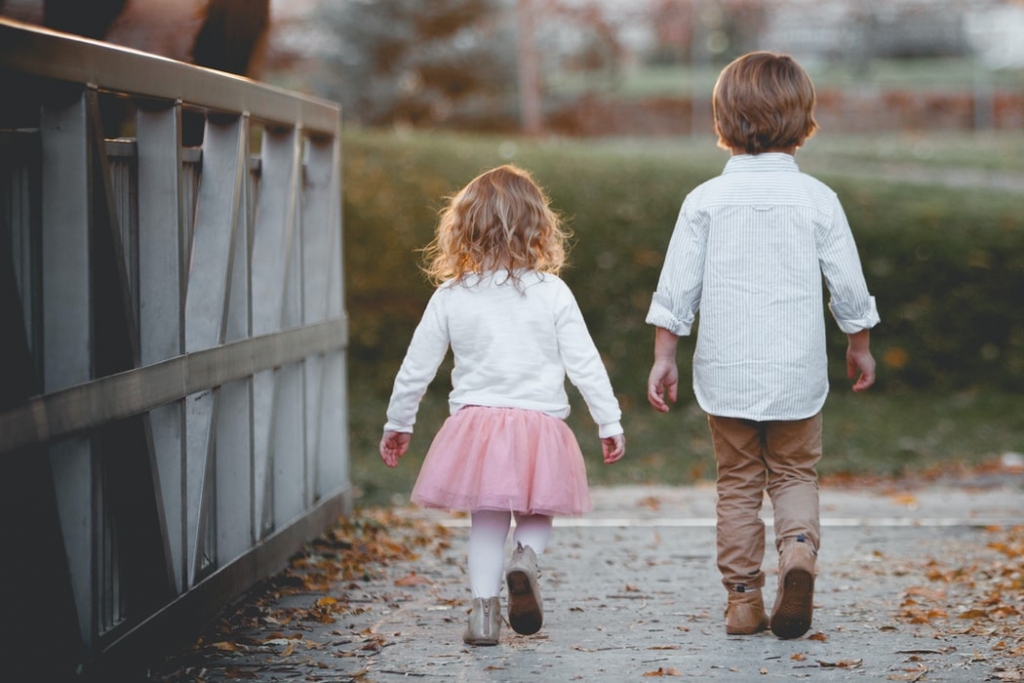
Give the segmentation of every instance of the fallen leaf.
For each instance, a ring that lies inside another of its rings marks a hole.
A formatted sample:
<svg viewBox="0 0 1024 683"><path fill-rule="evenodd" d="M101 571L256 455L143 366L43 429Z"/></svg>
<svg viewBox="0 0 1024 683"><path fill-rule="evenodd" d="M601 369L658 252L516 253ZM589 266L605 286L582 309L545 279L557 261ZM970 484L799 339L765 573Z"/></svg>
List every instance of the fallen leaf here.
<svg viewBox="0 0 1024 683"><path fill-rule="evenodd" d="M677 677L682 675L677 669L669 667L670 668L664 668L660 667L655 671L647 672L641 675L644 677L661 677L670 676Z"/></svg>
<svg viewBox="0 0 1024 683"><path fill-rule="evenodd" d="M432 585L433 583L429 578L418 574L415 572L411 572L410 574L395 580L395 586L402 586L427 585Z"/></svg>
<svg viewBox="0 0 1024 683"><path fill-rule="evenodd" d="M660 499L655 496L647 496L638 501L636 505L646 507L652 511L656 511L660 509L661 503Z"/></svg>
<svg viewBox="0 0 1024 683"><path fill-rule="evenodd" d="M894 681L906 681L915 682L920 680L929 670L928 668L923 665L918 665L917 667L910 669L905 669L903 674L890 674L887 678Z"/></svg>
<svg viewBox="0 0 1024 683"><path fill-rule="evenodd" d="M990 676L994 676L996 680L1006 683L1018 683L1024 681L1024 670L1019 670L1015 671L1003 671L995 672Z"/></svg>
<svg viewBox="0 0 1024 683"><path fill-rule="evenodd" d="M890 497L893 502L899 505L905 506L911 509L916 509L918 505L917 497L912 494L903 492L905 493L901 493L895 494Z"/></svg>
<svg viewBox="0 0 1024 683"><path fill-rule="evenodd" d="M841 660L834 662L829 662L821 660L817 660L817 663L821 666L827 668L841 668L848 669L860 667L863 661L861 658L856 660Z"/></svg>
<svg viewBox="0 0 1024 683"><path fill-rule="evenodd" d="M980 619L989 617L985 609L969 609L957 615L957 618L962 619Z"/></svg>

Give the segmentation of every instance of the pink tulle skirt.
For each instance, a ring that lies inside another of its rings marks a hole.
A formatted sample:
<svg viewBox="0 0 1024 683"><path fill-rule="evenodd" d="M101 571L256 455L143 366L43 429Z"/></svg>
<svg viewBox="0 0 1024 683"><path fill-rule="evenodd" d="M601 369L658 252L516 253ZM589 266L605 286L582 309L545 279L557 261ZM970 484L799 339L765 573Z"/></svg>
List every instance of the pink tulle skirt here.
<svg viewBox="0 0 1024 683"><path fill-rule="evenodd" d="M467 511L490 510L549 515L575 515L591 510L584 460L575 436L563 420L532 410L474 406L468 406L446 419L430 447L411 495L412 502L424 507Z"/></svg>

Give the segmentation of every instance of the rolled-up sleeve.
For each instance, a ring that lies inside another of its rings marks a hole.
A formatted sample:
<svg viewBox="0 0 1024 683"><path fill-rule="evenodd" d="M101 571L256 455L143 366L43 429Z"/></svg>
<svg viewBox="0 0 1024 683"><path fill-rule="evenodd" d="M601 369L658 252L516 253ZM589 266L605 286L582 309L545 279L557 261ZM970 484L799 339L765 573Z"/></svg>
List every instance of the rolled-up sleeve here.
<svg viewBox="0 0 1024 683"><path fill-rule="evenodd" d="M674 314L672 298L660 291L653 293L651 305L646 318L647 324L666 329L677 336L685 336L690 334L696 313L696 307L692 308L683 318Z"/></svg>
<svg viewBox="0 0 1024 683"><path fill-rule="evenodd" d="M830 301L829 307L841 331L847 334L852 334L865 329L869 329L880 323L880 317L878 313L874 296L869 296L865 304L860 307L854 307L842 302Z"/></svg>
<svg viewBox="0 0 1024 683"><path fill-rule="evenodd" d="M690 214L691 197L687 197L681 209L668 248L657 287L645 320L647 324L663 328L678 336L690 335L700 303L702 288L705 254L707 246L707 223Z"/></svg>
<svg viewBox="0 0 1024 683"><path fill-rule="evenodd" d="M836 197L831 219L819 235L819 261L830 295L829 308L841 331L851 334L873 327L879 323L880 319L874 297L869 294L852 232L838 198Z"/></svg>

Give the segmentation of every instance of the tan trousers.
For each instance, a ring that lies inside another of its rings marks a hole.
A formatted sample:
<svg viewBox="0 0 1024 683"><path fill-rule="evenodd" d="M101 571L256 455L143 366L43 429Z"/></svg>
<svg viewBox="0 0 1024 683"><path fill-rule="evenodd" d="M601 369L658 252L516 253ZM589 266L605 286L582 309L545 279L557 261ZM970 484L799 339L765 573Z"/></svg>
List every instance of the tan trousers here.
<svg viewBox="0 0 1024 683"><path fill-rule="evenodd" d="M763 587L764 575L761 567L765 549L765 526L759 515L766 489L772 502L777 550L799 535L804 535L811 547L817 551L820 541L818 483L816 466L822 454L822 421L820 413L806 420L762 422L713 416L708 417L717 463L717 560L724 584L728 590L739 584L752 588Z"/></svg>

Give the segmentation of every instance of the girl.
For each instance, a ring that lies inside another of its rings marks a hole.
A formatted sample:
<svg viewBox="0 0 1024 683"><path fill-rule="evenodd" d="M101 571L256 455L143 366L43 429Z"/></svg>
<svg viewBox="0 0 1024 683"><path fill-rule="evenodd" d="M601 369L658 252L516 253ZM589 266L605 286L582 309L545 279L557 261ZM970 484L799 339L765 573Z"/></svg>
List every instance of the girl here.
<svg viewBox="0 0 1024 683"><path fill-rule="evenodd" d="M566 234L546 197L527 172L507 164L481 174L456 194L442 212L434 240L426 247L427 274L437 289L426 307L395 381L379 453L389 468L407 451L419 403L451 345L454 356L449 416L437 434L427 454L410 498L423 507L470 511L471 517L468 564L473 600L464 642L474 645L497 645L501 620L499 599L506 538L515 515L514 551L505 575L509 594L508 619L515 632L532 635L542 626L543 616L536 557L546 550L554 514L575 515L591 510L584 461L575 437L563 420L570 412L564 385L566 373L581 392L598 426L605 464L621 460L625 449L620 410L604 367L573 296L558 274L564 263Z"/></svg>

